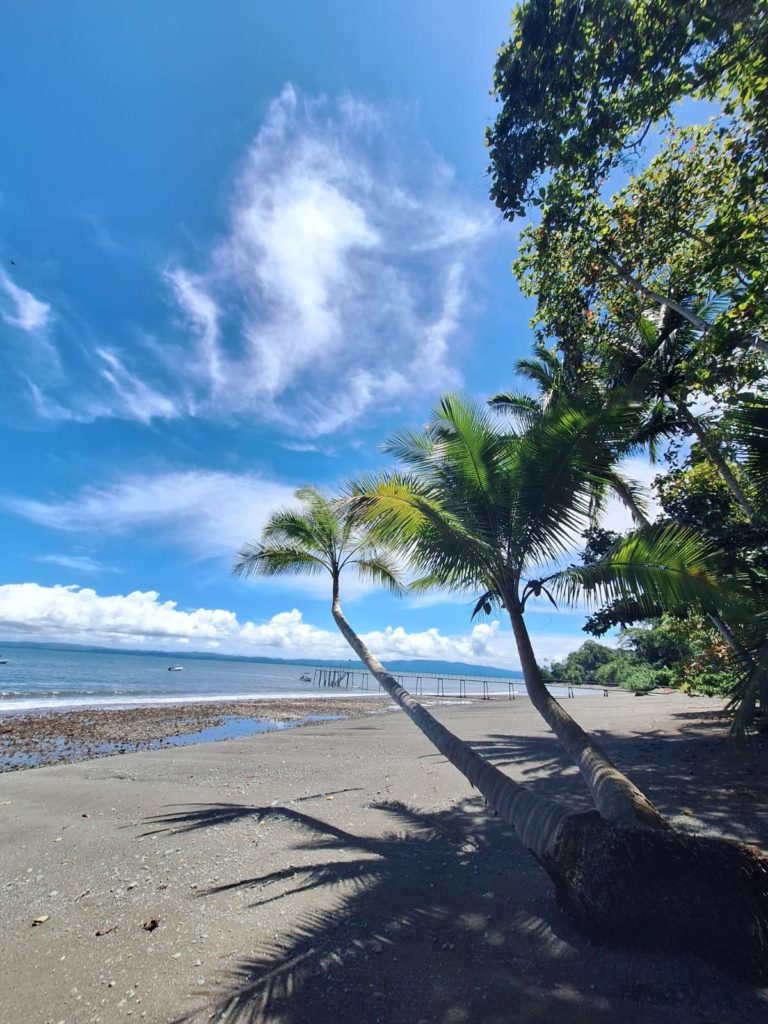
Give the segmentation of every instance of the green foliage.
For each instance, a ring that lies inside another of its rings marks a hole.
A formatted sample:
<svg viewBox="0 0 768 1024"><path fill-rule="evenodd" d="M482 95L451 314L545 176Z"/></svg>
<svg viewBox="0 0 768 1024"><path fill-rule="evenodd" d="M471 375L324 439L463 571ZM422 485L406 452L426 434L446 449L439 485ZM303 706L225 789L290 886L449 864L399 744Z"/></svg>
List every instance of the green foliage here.
<svg viewBox="0 0 768 1024"><path fill-rule="evenodd" d="M511 40L500 49L494 76L494 92L503 105L494 125L487 134L493 180L492 197L506 216L522 215L526 204L539 198L540 183L559 173L581 176L587 184L594 184L624 157L636 151L649 128L668 115L675 102L686 96L720 100L726 114L737 116L750 130L750 145L764 151L768 101L768 30L765 0L535 0L525 0L513 12Z"/></svg>
<svg viewBox="0 0 768 1024"><path fill-rule="evenodd" d="M669 684L685 691L723 696L733 694L744 675L742 668L731 650L711 624L697 617L679 619L663 616L651 626L623 630L620 639L621 646L632 653L637 660L653 670L665 669L669 674Z"/></svg>
<svg viewBox="0 0 768 1024"><path fill-rule="evenodd" d="M600 189L586 188L580 176L556 177L548 186L540 221L523 231L515 271L524 292L538 298L534 324L541 337L555 336L572 345L578 341L588 347L614 339L625 324L634 322L649 305L676 300L689 310L693 322L713 321L712 327L704 327L710 372L716 372L722 360L754 366L747 353L754 333L765 333L768 316L768 176L765 158L745 148L742 129L715 122L670 130L659 155L632 177L624 188L608 199ZM707 317L705 310L712 295L727 296Z"/></svg>
<svg viewBox="0 0 768 1024"><path fill-rule="evenodd" d="M754 586L761 588L768 587L768 524L764 521L749 522L711 463L694 449L691 459L681 468L672 470L656 480L656 488L663 511L672 521L689 526L712 540L723 553L724 567L730 574L741 574L750 578ZM761 488L750 487L750 479L747 475L745 482L747 489L757 497L761 495Z"/></svg>
<svg viewBox="0 0 768 1024"><path fill-rule="evenodd" d="M672 674L664 667L656 668L630 653L587 640L582 646L568 655L563 661L552 663L547 674L548 681L557 684L595 684L632 690L647 690L659 686L669 685Z"/></svg>
<svg viewBox="0 0 768 1024"><path fill-rule="evenodd" d="M594 683L631 690L647 690L655 687L670 686L684 691L723 696L731 696L744 676L739 664L714 628L698 618L679 618L663 615L651 625L621 630L618 649L588 640L563 660L552 664L548 672L548 681L555 683Z"/></svg>
<svg viewBox="0 0 768 1024"><path fill-rule="evenodd" d="M526 0L514 11L512 39L500 50L493 87L503 106L489 135L493 197L506 216L522 215L531 204L542 212L523 232L515 270L523 290L538 300L534 325L541 341L554 337L572 364L606 375L606 358L614 345L622 349L628 333L647 309L671 308L698 330L689 340L687 356L677 360L676 396L685 400L696 390L720 401L759 380L765 369L753 347L768 348L768 0L662 0ZM673 108L684 96L715 101L720 114L705 124L677 127ZM652 127L664 138L659 154L637 171L642 141ZM633 166L635 173L613 197L607 193L611 172Z"/></svg>

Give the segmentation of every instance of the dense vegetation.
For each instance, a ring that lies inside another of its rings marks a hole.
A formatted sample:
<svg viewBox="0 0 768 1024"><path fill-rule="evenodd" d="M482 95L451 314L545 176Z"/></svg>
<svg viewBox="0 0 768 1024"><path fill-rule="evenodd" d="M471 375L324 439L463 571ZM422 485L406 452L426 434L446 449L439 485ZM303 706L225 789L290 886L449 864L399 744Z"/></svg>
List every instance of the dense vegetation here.
<svg viewBox="0 0 768 1024"><path fill-rule="evenodd" d="M768 4L763 0L735 0L731 3L690 2L527 0L514 11L512 39L500 50L493 84L502 109L488 134L493 198L505 217L528 216L514 270L524 291L535 298L536 353L549 362L548 393L588 391L598 399L617 388L632 388L643 411L637 437L651 456L665 458L654 488L661 522L685 524L711 540L722 554L721 571L751 589L756 610L768 606L768 523L765 486L768 461L768 407L765 400L768 303ZM590 669L634 688L644 679L733 696L737 731L768 705L768 631L765 612L752 616L651 615L623 600L594 609L585 628L598 637L614 626L636 627L625 634L625 649ZM494 403L519 410L528 396L500 394ZM646 510L630 490L624 497L640 524ZM552 671L580 673L585 658L572 659ZM530 360L517 366L530 379ZM532 377L541 393L542 375Z"/></svg>

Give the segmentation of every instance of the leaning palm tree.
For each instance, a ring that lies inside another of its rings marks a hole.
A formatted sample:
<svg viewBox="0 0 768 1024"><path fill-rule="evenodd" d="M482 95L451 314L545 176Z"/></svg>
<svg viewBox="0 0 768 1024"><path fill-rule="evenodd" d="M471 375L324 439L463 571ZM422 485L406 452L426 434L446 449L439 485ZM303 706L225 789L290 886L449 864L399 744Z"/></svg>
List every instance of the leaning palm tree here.
<svg viewBox="0 0 768 1024"><path fill-rule="evenodd" d="M594 494L609 481L616 450L634 427L633 410L609 405L598 414L560 401L519 434L500 431L491 416L475 405L447 395L424 432L398 434L387 447L409 470L358 481L352 488L353 508L384 542L399 549L421 575L418 585L480 594L475 610L501 606L509 614L529 697L578 768L592 796L596 812L575 815L567 806L537 798L507 777L494 775L478 756L454 756L446 736L443 750L511 826L553 878L560 900L593 935L692 951L756 977L768 977L768 860L753 849L727 841L679 834L571 717L545 687L525 623L526 606L531 597L572 600L582 593L603 600L634 600L639 608L720 611L740 600L718 581L715 554L709 545L683 527L647 528L627 537L601 561L588 566L558 568L594 505ZM351 630L336 618L346 638L382 685L394 682Z"/></svg>
<svg viewBox="0 0 768 1024"><path fill-rule="evenodd" d="M447 729L418 702L384 669L346 619L340 601L341 578L345 569L350 569L396 593L402 589L398 561L356 513L351 502L331 499L313 487L305 487L296 492L298 506L278 509L272 513L263 529L260 540L245 544L236 555L232 573L241 577L328 573L330 577L331 609L335 623L350 646L389 695L436 747L483 793L493 806L508 808L505 817L514 816L521 838L537 856L545 856L547 823L568 815L568 810L519 786Z"/></svg>

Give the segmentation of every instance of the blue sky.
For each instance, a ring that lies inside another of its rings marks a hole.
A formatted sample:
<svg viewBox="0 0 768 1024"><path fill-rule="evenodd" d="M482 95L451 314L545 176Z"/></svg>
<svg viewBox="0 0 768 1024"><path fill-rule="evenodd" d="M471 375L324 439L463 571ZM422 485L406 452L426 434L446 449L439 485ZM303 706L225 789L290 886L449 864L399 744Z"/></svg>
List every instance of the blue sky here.
<svg viewBox="0 0 768 1024"><path fill-rule="evenodd" d="M501 221L487 197L483 129L495 114L489 90L495 53L508 31L508 4L389 0L380 4L177 0L36 5L9 0L5 9L0 65L4 158L0 167L0 428L2 435L0 637L323 657L348 655L331 623L324 586L317 580L244 583L229 578L229 564L239 543L256 537L266 514L306 482L330 486L384 462L377 447L393 428L422 423L442 389L456 388L482 397L513 381L511 364L530 347L529 308L510 275L517 227ZM471 626L466 602L395 600L348 581L349 618L383 656L441 657L517 666L508 629L500 622ZM542 607L529 616L538 654L558 657L584 640L581 614L556 614Z"/></svg>

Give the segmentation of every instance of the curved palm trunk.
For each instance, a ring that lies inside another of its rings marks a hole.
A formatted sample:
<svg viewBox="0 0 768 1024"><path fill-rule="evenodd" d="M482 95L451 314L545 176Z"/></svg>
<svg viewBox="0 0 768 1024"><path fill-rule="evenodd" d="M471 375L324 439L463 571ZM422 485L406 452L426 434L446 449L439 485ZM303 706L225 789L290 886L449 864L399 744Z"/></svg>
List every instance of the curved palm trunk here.
<svg viewBox="0 0 768 1024"><path fill-rule="evenodd" d="M479 755L467 744L448 730L404 689L372 654L344 617L337 593L332 603L332 613L337 626L350 646L385 690L429 740L482 794L503 820L513 827L523 844L543 863L550 860L563 824L574 813L562 805L536 795L513 780Z"/></svg>
<svg viewBox="0 0 768 1024"><path fill-rule="evenodd" d="M688 952L756 982L768 981L768 859L752 847L717 838L689 836L670 829L618 826L596 812L570 813L561 804L536 796L506 776L443 726L388 673L346 621L339 602L338 581L334 580L332 613L339 630L366 667L436 748L481 791L493 809L510 825L554 881L558 902L593 939L654 951ZM608 795L612 787L620 794L623 786L610 784L596 787L610 808L614 798ZM603 764L624 779L602 754Z"/></svg>
<svg viewBox="0 0 768 1024"><path fill-rule="evenodd" d="M658 811L633 783L617 768L594 740L581 728L548 691L544 683L532 647L523 614L508 603L509 615L515 637L527 691L533 705L555 734L578 768L601 815L608 821L624 826L640 826L656 828L670 828Z"/></svg>

